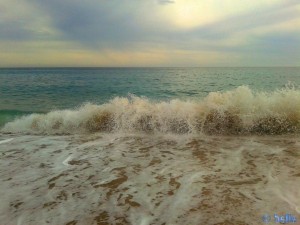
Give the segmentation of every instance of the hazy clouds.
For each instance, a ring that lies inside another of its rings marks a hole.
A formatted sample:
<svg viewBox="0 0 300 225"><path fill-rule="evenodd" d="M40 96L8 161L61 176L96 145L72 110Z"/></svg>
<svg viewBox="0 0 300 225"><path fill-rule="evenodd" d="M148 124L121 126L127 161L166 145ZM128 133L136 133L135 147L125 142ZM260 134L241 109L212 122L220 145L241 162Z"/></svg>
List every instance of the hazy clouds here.
<svg viewBox="0 0 300 225"><path fill-rule="evenodd" d="M88 0L84 1L74 0L25 0L21 2L14 0L0 0L0 66L45 66L70 66L74 65L89 66L217 66L267 66L276 65L299 66L300 54L300 4L294 0L277 1L261 0L244 1L228 0L201 1L183 0L172 1L168 0L125 0L121 1L113 0Z"/></svg>

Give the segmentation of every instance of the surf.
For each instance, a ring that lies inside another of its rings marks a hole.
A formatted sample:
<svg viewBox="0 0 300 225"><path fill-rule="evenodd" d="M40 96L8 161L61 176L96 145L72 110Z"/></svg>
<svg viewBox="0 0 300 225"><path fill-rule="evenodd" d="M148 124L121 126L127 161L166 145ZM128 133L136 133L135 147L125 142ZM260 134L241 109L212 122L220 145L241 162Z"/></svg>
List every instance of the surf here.
<svg viewBox="0 0 300 225"><path fill-rule="evenodd" d="M75 109L61 110L55 110L44 114L38 113L33 113L29 115L21 116L14 120L5 124L1 131L5 133L53 134L59 135L64 134L108 132L131 132L193 134L197 133L230 135L257 134L263 134L272 135L277 134L300 133L300 90L290 86L270 92L258 92L251 89L247 86L241 86L233 90L220 92L212 92L202 99L197 100L185 100L175 99L168 101L155 101L147 98L130 95L127 97L117 97L101 105L87 103Z"/></svg>

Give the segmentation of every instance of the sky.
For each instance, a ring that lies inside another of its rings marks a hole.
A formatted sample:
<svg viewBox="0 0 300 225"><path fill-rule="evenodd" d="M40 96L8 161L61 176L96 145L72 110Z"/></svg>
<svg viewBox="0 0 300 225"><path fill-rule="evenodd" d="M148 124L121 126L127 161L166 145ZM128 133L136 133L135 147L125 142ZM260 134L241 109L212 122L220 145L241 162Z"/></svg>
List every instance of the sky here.
<svg viewBox="0 0 300 225"><path fill-rule="evenodd" d="M171 66L300 66L300 0L294 0L83 0L0 0L0 67L65 66L125 66L148 66L152 67Z"/></svg>

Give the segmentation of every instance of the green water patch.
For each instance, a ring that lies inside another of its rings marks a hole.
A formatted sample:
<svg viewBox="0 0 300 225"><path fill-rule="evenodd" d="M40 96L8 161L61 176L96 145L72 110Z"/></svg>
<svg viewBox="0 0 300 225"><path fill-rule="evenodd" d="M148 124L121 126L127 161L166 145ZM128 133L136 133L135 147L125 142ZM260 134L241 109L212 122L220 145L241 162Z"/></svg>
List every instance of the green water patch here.
<svg viewBox="0 0 300 225"><path fill-rule="evenodd" d="M8 122L10 122L16 119L17 118L28 115L34 113L34 112L25 111L15 110L0 110L0 127L2 127Z"/></svg>

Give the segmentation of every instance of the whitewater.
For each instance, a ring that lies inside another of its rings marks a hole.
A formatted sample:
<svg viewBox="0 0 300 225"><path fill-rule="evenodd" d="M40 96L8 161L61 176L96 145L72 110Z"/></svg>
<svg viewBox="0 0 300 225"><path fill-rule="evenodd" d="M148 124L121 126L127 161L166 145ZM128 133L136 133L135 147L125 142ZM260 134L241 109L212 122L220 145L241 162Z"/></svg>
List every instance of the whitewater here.
<svg viewBox="0 0 300 225"><path fill-rule="evenodd" d="M0 131L0 224L11 225L84 225L88 224L103 225L117 224L150 225L197 225L201 224L216 225L246 224L251 225L264 224L263 217L268 214L274 225L274 215L293 215L297 220L294 224L300 224L300 138L300 91L297 85L288 84L268 90L258 90L248 85L238 85L233 88L209 91L202 97L197 96L184 98L174 96L168 99L144 95L130 94L113 96L100 102L90 101L81 101L77 106L59 107L43 111L33 104L31 109L25 109L25 103L19 102L20 108L2 108L4 114ZM57 99L58 102L73 101L71 97L64 99ZM26 105L39 96L26 100ZM46 97L42 93L40 99Z"/></svg>
<svg viewBox="0 0 300 225"><path fill-rule="evenodd" d="M28 116L24 116L6 124L1 132L45 134L65 134L103 132L137 132L180 133L178 134L188 133L231 134L246 134L250 133L265 134L299 133L300 109L300 91L294 88L285 88L269 93L261 92L256 94L246 86L241 86L231 91L223 92L212 92L207 97L200 101L183 101L176 99L166 102L151 102L149 99L132 96L125 98L118 97L105 104L100 105L86 104L78 109L70 110L59 110L50 112L46 114L32 114Z"/></svg>

